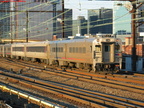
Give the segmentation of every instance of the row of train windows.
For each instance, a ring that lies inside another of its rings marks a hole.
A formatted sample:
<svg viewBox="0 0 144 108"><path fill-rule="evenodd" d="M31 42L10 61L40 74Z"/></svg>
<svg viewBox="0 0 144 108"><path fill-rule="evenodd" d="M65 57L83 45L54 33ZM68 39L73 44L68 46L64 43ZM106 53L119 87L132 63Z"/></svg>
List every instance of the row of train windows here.
<svg viewBox="0 0 144 108"><path fill-rule="evenodd" d="M27 52L45 52L46 51L46 47L40 46L38 47L27 47Z"/></svg>
<svg viewBox="0 0 144 108"><path fill-rule="evenodd" d="M69 50L70 53L86 53L86 48L84 47L70 47Z"/></svg>
<svg viewBox="0 0 144 108"><path fill-rule="evenodd" d="M63 47L53 47L52 50L52 52L63 52Z"/></svg>
<svg viewBox="0 0 144 108"><path fill-rule="evenodd" d="M46 47L41 46L39 47L27 47L26 50L28 52L45 52L46 51ZM13 51L24 51L24 47L13 47Z"/></svg>
<svg viewBox="0 0 144 108"><path fill-rule="evenodd" d="M15 51L24 51L24 47L13 47L12 50Z"/></svg>
<svg viewBox="0 0 144 108"><path fill-rule="evenodd" d="M70 47L69 50L70 53L86 53L86 48L84 47ZM46 51L46 47L40 47L42 46L38 47L28 47L26 48L27 52L45 52ZM52 52L63 52L63 47L56 47L58 48L54 47L52 48ZM15 51L24 51L24 47L13 47L12 50ZM9 48L9 50L10 50L10 49Z"/></svg>

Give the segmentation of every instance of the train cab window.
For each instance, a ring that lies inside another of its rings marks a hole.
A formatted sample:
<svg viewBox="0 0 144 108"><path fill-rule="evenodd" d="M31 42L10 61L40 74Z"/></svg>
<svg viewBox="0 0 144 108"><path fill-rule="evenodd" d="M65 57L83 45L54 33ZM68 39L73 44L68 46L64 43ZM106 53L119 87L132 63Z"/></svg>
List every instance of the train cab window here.
<svg viewBox="0 0 144 108"><path fill-rule="evenodd" d="M96 52L100 52L101 50L101 46L99 45L95 45L95 48Z"/></svg>
<svg viewBox="0 0 144 108"><path fill-rule="evenodd" d="M7 51L10 51L11 49L12 48L7 48Z"/></svg>
<svg viewBox="0 0 144 108"><path fill-rule="evenodd" d="M105 48L105 52L109 52L110 50L110 46L106 45Z"/></svg>

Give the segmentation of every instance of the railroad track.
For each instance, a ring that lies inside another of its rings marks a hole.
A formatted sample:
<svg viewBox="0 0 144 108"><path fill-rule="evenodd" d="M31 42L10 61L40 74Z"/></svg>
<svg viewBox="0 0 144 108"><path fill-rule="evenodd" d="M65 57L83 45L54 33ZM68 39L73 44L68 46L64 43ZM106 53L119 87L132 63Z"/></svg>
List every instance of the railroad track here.
<svg viewBox="0 0 144 108"><path fill-rule="evenodd" d="M89 73L83 73L75 71L68 70L68 71L57 70L51 69L45 70L44 71L42 67L33 66L32 64L32 68L28 68L31 70L42 72L49 74L56 75L69 78L74 79L76 79L80 81L83 81L97 84L107 86L114 88L125 90L138 93L143 94L144 94L144 86L133 85L131 83L133 83L141 84L141 85L143 84L144 85L144 82L137 80L139 81L134 80L126 79L117 78L109 76L97 75ZM123 80L121 81L132 82L130 83L118 82L116 81L120 81ZM26 64L21 63L17 64L19 65L22 66L20 65L24 66ZM25 66L31 67L28 64Z"/></svg>
<svg viewBox="0 0 144 108"><path fill-rule="evenodd" d="M3 81L4 79L9 82L18 84L31 88L40 90L44 92L49 93L54 95L54 94L58 97L62 99L70 100L75 103L80 104L84 104L88 107L93 107L93 108L97 107L99 108L110 107L125 108L129 107L134 108L140 108L144 107L144 103L139 101L136 101L128 99L115 96L103 94L104 93L95 92L78 88L73 88L75 87L68 86L61 84L54 83L46 81L44 81L32 78L19 75L18 75L11 73L1 72L1 76Z"/></svg>
<svg viewBox="0 0 144 108"><path fill-rule="evenodd" d="M20 62L17 63L19 64L15 64L15 65L20 67L21 69L21 66L25 68L26 67L28 68L25 70L29 71L27 73L32 71L36 74L37 73L46 73L48 76L51 75L65 77L65 78L72 79L84 82L88 82L93 84L105 86L109 88L110 87L114 89L116 88L117 89L124 91L129 91L130 93L138 93L143 95L144 94L144 90L143 86L136 85L130 84L136 80L133 80L125 78L125 80L129 80L130 83L127 83L121 82L124 80L122 79L116 80L114 79L118 79L117 78L111 76L103 75L99 75L90 73L86 73L80 72L73 70L72 71L70 70L62 71L64 70L53 68L46 68L46 69L45 71L43 66L35 66L35 64L31 64L30 62L30 66L28 61L28 64L26 64L27 62L22 61L22 63ZM123 95L119 95L117 96L119 96L135 99L137 99L137 97L135 98L131 97L134 95L130 96L125 95L121 96ZM118 93L110 93L109 91L108 95L109 94L117 95L117 94ZM9 62L12 66L15 61L13 62L14 61L10 62ZM106 91L101 91L99 92L107 93ZM109 77L112 77L113 79L113 80L109 79ZM140 83L143 83L143 81L140 81ZM142 99L141 97L140 101ZM98 91L100 90L95 90ZM45 79L44 77L43 79ZM75 86L77 86L76 84ZM138 94L134 94L136 95ZM137 83L137 80L136 81ZM132 82L130 82L131 81L132 81Z"/></svg>
<svg viewBox="0 0 144 108"><path fill-rule="evenodd" d="M89 73L82 71L77 70L73 71L72 71L69 69L68 68L66 73L73 74L77 74L79 77L80 75L83 76L81 75L85 76L94 77L103 78L111 80L120 81L131 83L137 84L144 85L144 76L141 75L141 76L138 74L135 75L137 76L131 75L120 75L112 74L114 75L108 74L104 75L93 73ZM45 64L39 65L41 64L31 63L23 61L15 60L16 59L12 60L14 59L8 59L7 61L12 63L17 62L18 62L18 64L14 64L12 65L19 66L22 68L27 68L25 67L37 70L39 70L39 71L44 69L46 67L51 68L53 70L55 69L60 70L62 69L54 67L50 66L46 66ZM50 69L49 70L50 72Z"/></svg>

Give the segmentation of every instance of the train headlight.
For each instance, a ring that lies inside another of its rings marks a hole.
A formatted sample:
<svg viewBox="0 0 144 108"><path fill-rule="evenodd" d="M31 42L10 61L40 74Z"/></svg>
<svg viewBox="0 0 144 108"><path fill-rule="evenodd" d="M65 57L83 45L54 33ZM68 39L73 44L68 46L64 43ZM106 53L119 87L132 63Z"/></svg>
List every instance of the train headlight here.
<svg viewBox="0 0 144 108"><path fill-rule="evenodd" d="M110 42L110 39L106 39L106 42Z"/></svg>

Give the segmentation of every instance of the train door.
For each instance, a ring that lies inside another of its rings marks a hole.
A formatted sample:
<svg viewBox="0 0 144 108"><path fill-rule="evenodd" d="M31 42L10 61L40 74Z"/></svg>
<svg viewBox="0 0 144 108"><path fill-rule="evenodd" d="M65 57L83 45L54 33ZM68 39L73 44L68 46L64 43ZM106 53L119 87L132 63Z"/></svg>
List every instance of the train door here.
<svg viewBox="0 0 144 108"><path fill-rule="evenodd" d="M103 43L103 62L114 62L114 43Z"/></svg>

